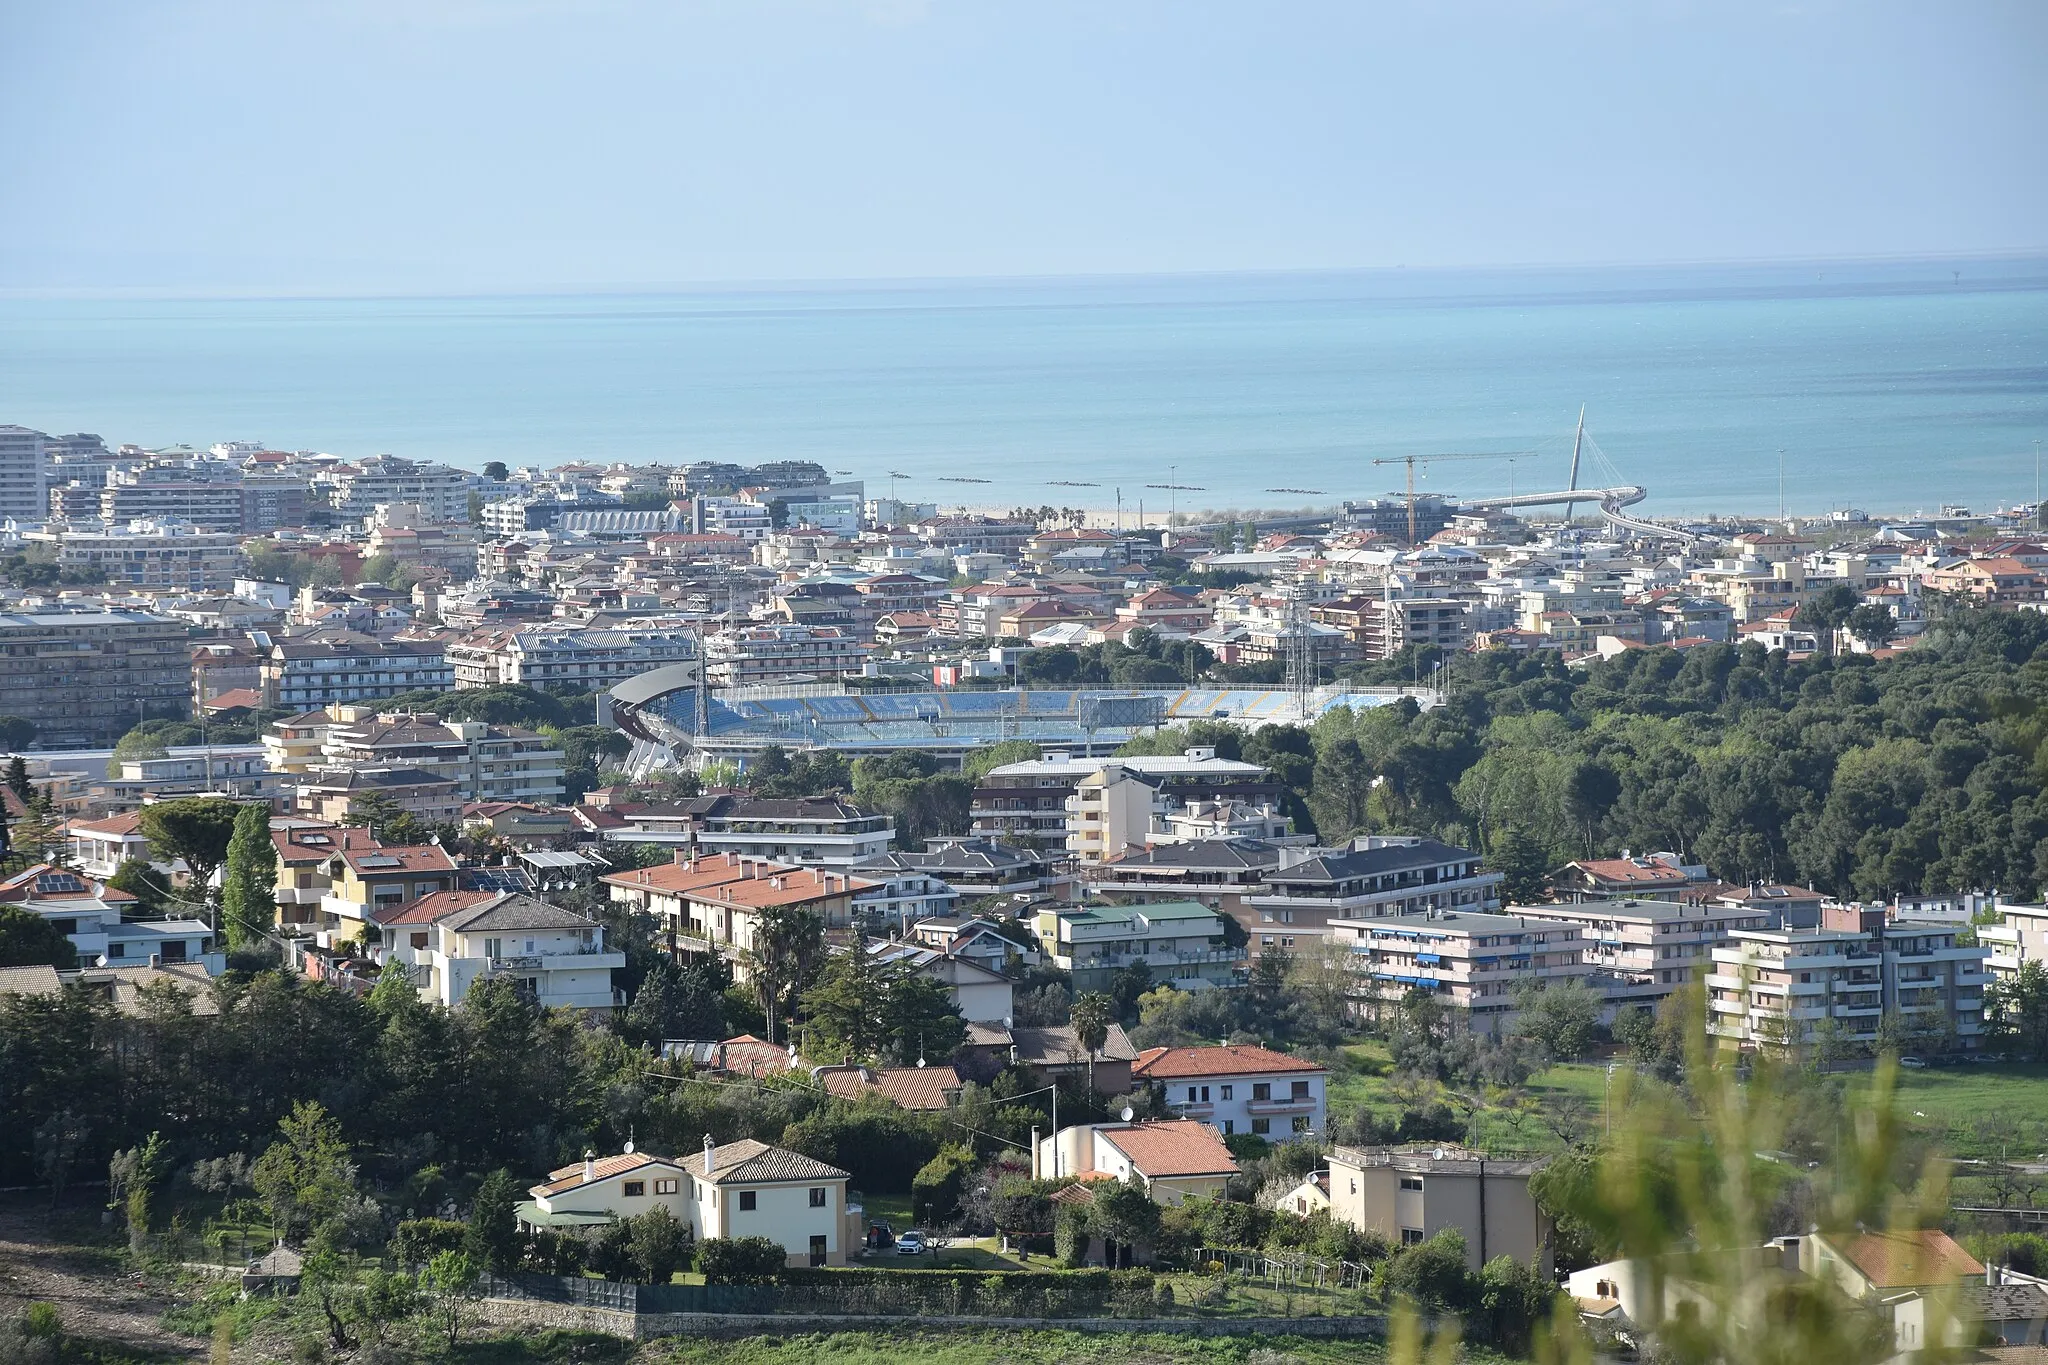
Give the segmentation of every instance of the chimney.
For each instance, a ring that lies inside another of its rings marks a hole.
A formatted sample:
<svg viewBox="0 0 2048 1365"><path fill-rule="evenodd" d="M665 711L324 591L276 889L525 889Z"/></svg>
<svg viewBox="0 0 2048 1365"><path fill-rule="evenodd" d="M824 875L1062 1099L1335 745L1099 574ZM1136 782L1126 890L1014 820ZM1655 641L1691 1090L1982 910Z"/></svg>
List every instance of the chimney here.
<svg viewBox="0 0 2048 1365"><path fill-rule="evenodd" d="M583 1167L583 1179L585 1183L595 1182L596 1177L596 1166L594 1150L586 1149Z"/></svg>
<svg viewBox="0 0 2048 1365"><path fill-rule="evenodd" d="M687 849L678 848L673 854L673 864L687 868L691 865Z"/></svg>
<svg viewBox="0 0 2048 1365"><path fill-rule="evenodd" d="M713 1174L715 1169L715 1144L713 1136L708 1132L704 1135L704 1173L707 1178Z"/></svg>

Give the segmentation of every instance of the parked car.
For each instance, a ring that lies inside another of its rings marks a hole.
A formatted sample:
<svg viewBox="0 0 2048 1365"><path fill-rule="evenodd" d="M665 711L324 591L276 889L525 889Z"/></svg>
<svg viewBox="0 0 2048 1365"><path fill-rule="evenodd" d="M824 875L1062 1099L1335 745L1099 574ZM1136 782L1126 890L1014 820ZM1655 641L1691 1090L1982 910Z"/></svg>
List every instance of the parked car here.
<svg viewBox="0 0 2048 1365"><path fill-rule="evenodd" d="M1927 1062L1921 1058L1908 1056L1899 1059L1899 1064L1902 1068L1913 1069L1922 1069L1927 1066Z"/></svg>
<svg viewBox="0 0 2048 1365"><path fill-rule="evenodd" d="M913 1256L923 1254L927 1248L925 1234L916 1230L910 1230L898 1237L896 1243L896 1251L899 1256Z"/></svg>

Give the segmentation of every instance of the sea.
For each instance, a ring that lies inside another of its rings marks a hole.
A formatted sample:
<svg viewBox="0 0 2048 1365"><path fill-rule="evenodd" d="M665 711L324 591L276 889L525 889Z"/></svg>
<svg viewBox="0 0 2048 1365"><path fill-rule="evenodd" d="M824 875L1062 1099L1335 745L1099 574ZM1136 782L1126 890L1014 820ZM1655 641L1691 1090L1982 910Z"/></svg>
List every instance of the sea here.
<svg viewBox="0 0 2048 1365"><path fill-rule="evenodd" d="M1292 511L1402 491L1406 455L1483 455L1416 464L1417 490L1471 498L1565 487L1575 428L1584 413L1583 485L1643 484L1651 516L1933 512L1946 503L1980 510L2035 501L2048 426L2048 257L1946 260L1481 271L1367 271L739 286L453 297L0 297L0 421L157 447L239 440L354 457L383 452L462 465L811 459L878 494L950 507L1121 507L1124 513Z"/></svg>

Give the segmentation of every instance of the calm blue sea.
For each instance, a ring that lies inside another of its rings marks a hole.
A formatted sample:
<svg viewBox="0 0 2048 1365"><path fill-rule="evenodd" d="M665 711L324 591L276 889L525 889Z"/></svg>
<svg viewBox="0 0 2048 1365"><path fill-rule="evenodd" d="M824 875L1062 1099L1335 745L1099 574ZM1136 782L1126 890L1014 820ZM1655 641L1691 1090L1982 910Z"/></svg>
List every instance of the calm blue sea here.
<svg viewBox="0 0 2048 1365"><path fill-rule="evenodd" d="M1201 489L1173 495L1182 508L1292 507L1397 489L1400 473L1370 460L1415 451L1535 452L1519 460L1470 461L1427 469L1422 487L1470 496L1563 485L1572 426L1583 403L1597 449L1586 478L1645 483L1656 514L1775 510L1781 449L1789 508L1909 511L1949 501L1982 506L2033 499L2037 442L2048 441L2048 259L1524 272L1369 272L788 287L450 299L0 299L0 420L154 446L236 439L355 455L384 451L452 462L813 458L885 492L894 469L901 495L945 504L1035 504L1160 508L1169 481Z"/></svg>

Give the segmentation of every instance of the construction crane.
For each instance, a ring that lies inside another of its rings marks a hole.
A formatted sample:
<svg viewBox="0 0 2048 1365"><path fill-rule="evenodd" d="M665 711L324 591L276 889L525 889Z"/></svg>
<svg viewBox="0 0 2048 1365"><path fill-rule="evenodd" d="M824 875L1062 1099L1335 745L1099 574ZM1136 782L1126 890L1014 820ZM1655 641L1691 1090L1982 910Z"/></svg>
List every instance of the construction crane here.
<svg viewBox="0 0 2048 1365"><path fill-rule="evenodd" d="M1371 462L1376 466L1402 464L1406 466L1406 497L1408 536L1411 547L1417 543L1417 529L1415 479L1415 469L1418 463L1425 465L1435 462L1462 460L1514 460L1525 456L1530 452L1510 452L1444 453L1413 455L1376 459Z"/></svg>

